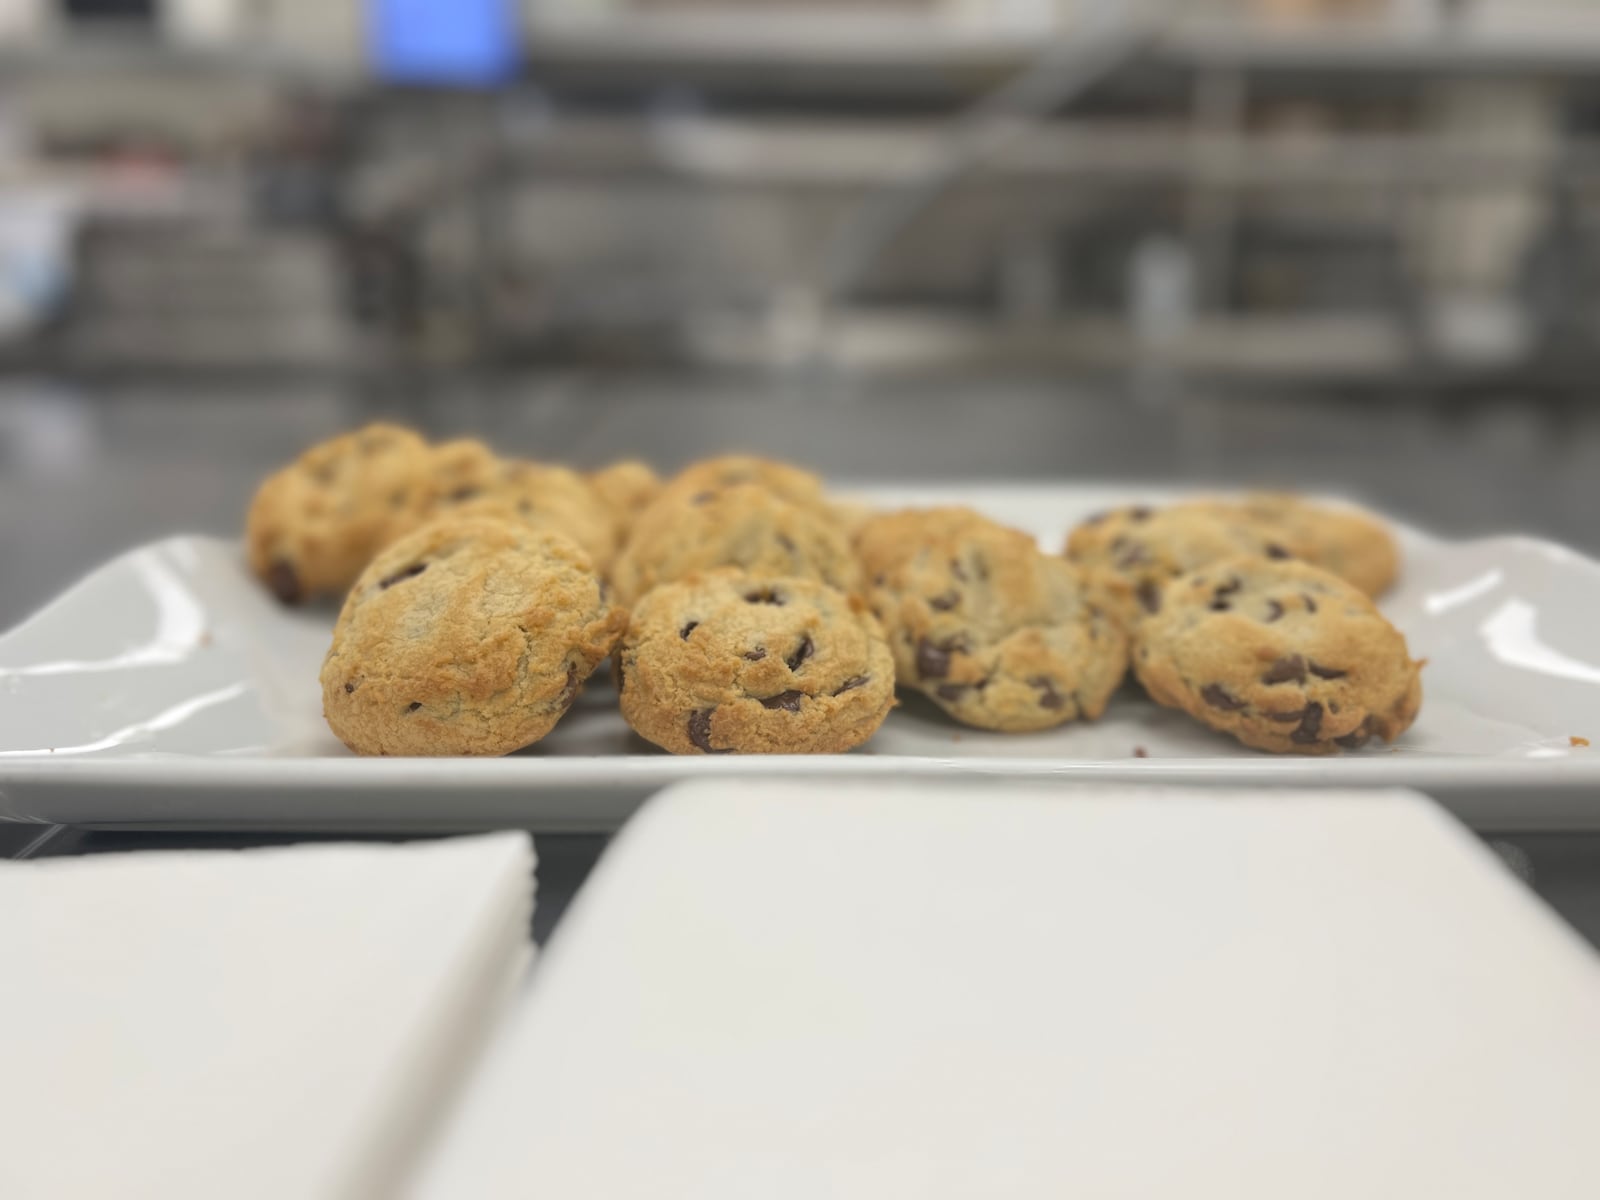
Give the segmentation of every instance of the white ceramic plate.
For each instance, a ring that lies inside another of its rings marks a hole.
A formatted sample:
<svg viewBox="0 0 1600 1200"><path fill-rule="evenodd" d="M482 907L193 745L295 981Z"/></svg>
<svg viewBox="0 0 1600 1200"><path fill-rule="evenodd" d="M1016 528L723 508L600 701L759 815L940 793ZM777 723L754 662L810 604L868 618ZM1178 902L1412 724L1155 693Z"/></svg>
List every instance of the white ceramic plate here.
<svg viewBox="0 0 1600 1200"><path fill-rule="evenodd" d="M233 542L173 537L109 562L0 641L0 819L98 825L378 830L519 827L548 831L614 829L651 791L689 777L928 777L970 774L1005 778L1316 786L1409 785L1428 790L1480 829L1600 828L1600 572L1600 564L1551 544L1515 537L1452 544L1402 529L1406 559L1401 584L1383 603L1427 665L1422 716L1398 744L1330 758L1275 756L1253 752L1125 689L1102 721L1029 735L990 734L960 727L911 696L868 746L848 755L810 758L670 757L634 737L617 714L612 686L598 677L553 735L526 752L499 760L362 760L347 753L322 722L317 675L333 612L281 610L249 577ZM947 487L864 491L861 498L886 505L967 502L1058 547L1067 529L1092 510L1163 494L1152 488ZM1595 738L1595 750L1573 745L1572 737Z"/></svg>

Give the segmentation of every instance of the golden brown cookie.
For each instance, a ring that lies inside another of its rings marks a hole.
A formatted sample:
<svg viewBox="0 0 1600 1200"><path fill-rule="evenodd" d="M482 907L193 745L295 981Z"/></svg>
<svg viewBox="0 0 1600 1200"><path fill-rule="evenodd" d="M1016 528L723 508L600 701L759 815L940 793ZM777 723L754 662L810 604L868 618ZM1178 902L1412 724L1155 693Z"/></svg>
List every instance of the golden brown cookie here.
<svg viewBox="0 0 1600 1200"><path fill-rule="evenodd" d="M760 484L744 483L702 489L686 495L668 489L637 519L614 565L612 579L624 604L635 602L655 586L718 567L735 566L756 574L808 577L848 592L857 586L857 568L846 539L829 517L817 510L787 501Z"/></svg>
<svg viewBox="0 0 1600 1200"><path fill-rule="evenodd" d="M1169 582L1158 597L1157 610L1141 621L1136 632L1134 671L1152 697L1258 749L1283 753L1322 754L1357 748L1375 736L1389 743L1413 723L1421 703L1420 664L1410 658L1403 635L1380 614L1365 593L1326 571L1304 563L1246 557L1218 562Z"/></svg>
<svg viewBox="0 0 1600 1200"><path fill-rule="evenodd" d="M598 663L614 648L626 625L627 614L602 600L600 580L587 556L570 540L505 519L445 516L394 543L371 563L346 598L321 672L324 712L331 729L356 753L390 755L502 755L536 742L554 727Z"/></svg>
<svg viewBox="0 0 1600 1200"><path fill-rule="evenodd" d="M1132 506L1093 515L1072 531L1066 544L1066 557L1114 581L1120 598L1116 610L1119 619L1130 629L1143 613L1150 612L1163 585L1170 579L1213 562L1242 555L1259 555L1274 559L1302 558L1305 550L1288 531L1269 526L1211 501L1162 508Z"/></svg>
<svg viewBox="0 0 1600 1200"><path fill-rule="evenodd" d="M877 622L859 600L812 580L751 574L725 568L657 587L638 606L618 657L622 715L637 732L655 744L677 754L758 753L841 753L865 742L882 723L894 702L894 664Z"/></svg>
<svg viewBox="0 0 1600 1200"><path fill-rule="evenodd" d="M589 553L602 573L608 571L618 546L619 528L609 509L594 490L580 474L564 466L518 461L506 465L507 482L514 495L517 516L537 527L566 534Z"/></svg>
<svg viewBox="0 0 1600 1200"><path fill-rule="evenodd" d="M826 506L828 514L849 542L853 544L869 521L880 515L880 510L862 502L851 500L830 500Z"/></svg>
<svg viewBox="0 0 1600 1200"><path fill-rule="evenodd" d="M1231 506L1249 518L1282 529L1308 562L1320 566L1359 588L1369 596L1379 596L1392 585L1399 571L1399 550L1393 535L1376 518L1358 509L1317 504L1288 493L1256 493Z"/></svg>
<svg viewBox="0 0 1600 1200"><path fill-rule="evenodd" d="M445 515L452 507L489 496L496 496L504 489L503 462L482 440L461 437L441 444L433 448L430 463L430 480L432 487L430 517Z"/></svg>
<svg viewBox="0 0 1600 1200"><path fill-rule="evenodd" d="M622 460L588 474L585 480L610 514L620 535L624 535L634 519L661 491L662 485L658 476L650 466L638 460Z"/></svg>
<svg viewBox="0 0 1600 1200"><path fill-rule="evenodd" d="M789 464L749 455L727 455L693 463L671 480L663 490L664 494L690 499L701 493L720 490L739 485L757 485L791 503L818 510L827 507L823 482L814 474Z"/></svg>
<svg viewBox="0 0 1600 1200"><path fill-rule="evenodd" d="M566 467L499 458L484 443L471 439L461 439L437 446L433 454L432 476L433 499L428 508L432 517L447 514L494 516L519 520L535 528L564 535L577 543L593 560L598 570L606 571L615 552L617 536L614 520L600 499L580 474Z"/></svg>
<svg viewBox="0 0 1600 1200"><path fill-rule="evenodd" d="M1007 731L1039 730L1077 719L1099 717L1125 674L1128 660L1127 637L1108 611L1112 598L1090 573L1040 550L1032 537L994 523L967 509L949 508L886 514L865 523L856 542L871 604L888 630L900 685L921 690L959 721L982 728Z"/></svg>
<svg viewBox="0 0 1600 1200"><path fill-rule="evenodd" d="M251 569L286 604L321 594L342 594L381 548L422 521L428 500L429 449L423 439L410 430L387 424L374 424L316 445L262 483L249 508L246 525L246 546Z"/></svg>

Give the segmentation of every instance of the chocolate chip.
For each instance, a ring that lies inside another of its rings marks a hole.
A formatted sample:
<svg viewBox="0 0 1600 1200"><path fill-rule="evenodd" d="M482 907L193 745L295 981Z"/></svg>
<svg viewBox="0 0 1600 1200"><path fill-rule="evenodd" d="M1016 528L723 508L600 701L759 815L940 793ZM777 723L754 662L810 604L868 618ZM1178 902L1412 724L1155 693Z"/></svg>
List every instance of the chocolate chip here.
<svg viewBox="0 0 1600 1200"><path fill-rule="evenodd" d="M1265 622L1270 623L1275 622L1283 616L1284 610L1282 604L1275 600L1269 600L1267 616L1264 618Z"/></svg>
<svg viewBox="0 0 1600 1200"><path fill-rule="evenodd" d="M428 569L428 563L413 563L403 571L397 571L386 579L378 579L378 590L385 593L396 584L401 583L408 579L414 579Z"/></svg>
<svg viewBox="0 0 1600 1200"><path fill-rule="evenodd" d="M781 606L785 605L785 599L775 589L765 588L745 594L744 598L748 603Z"/></svg>
<svg viewBox="0 0 1600 1200"><path fill-rule="evenodd" d="M749 661L762 661L766 656L766 649L762 647L758 647L755 649L744 653L742 657Z"/></svg>
<svg viewBox="0 0 1600 1200"><path fill-rule="evenodd" d="M956 647L950 644L940 645L924 637L917 645L916 654L916 665L919 676L926 679L938 679L948 676L950 665L950 651Z"/></svg>
<svg viewBox="0 0 1600 1200"><path fill-rule="evenodd" d="M266 581L270 590L283 604L298 604L303 598L303 594L298 576L291 564L283 560L278 560L271 565L267 573Z"/></svg>
<svg viewBox="0 0 1600 1200"><path fill-rule="evenodd" d="M1318 611L1318 607L1313 597L1308 593L1302 593L1302 598L1304 601L1308 612L1315 613Z"/></svg>
<svg viewBox="0 0 1600 1200"><path fill-rule="evenodd" d="M1261 677L1261 683L1271 685L1292 682L1304 683L1306 679L1306 661L1301 655L1291 655L1278 659Z"/></svg>
<svg viewBox="0 0 1600 1200"><path fill-rule="evenodd" d="M715 749L710 743L710 723L714 709L702 709L694 712L689 716L687 723L687 732L692 744L707 754L729 753L731 751Z"/></svg>
<svg viewBox="0 0 1600 1200"><path fill-rule="evenodd" d="M1049 710L1057 710L1063 707L1065 702L1063 698L1055 689L1053 679L1043 676L1029 678L1029 685L1040 690L1041 694L1038 703L1040 707Z"/></svg>
<svg viewBox="0 0 1600 1200"><path fill-rule="evenodd" d="M348 694L352 694L356 688L356 683L348 681L344 685L344 691Z"/></svg>
<svg viewBox="0 0 1600 1200"><path fill-rule="evenodd" d="M1299 722L1305 717L1304 708L1292 711L1282 712L1265 711L1262 715L1270 721L1286 724Z"/></svg>
<svg viewBox="0 0 1600 1200"><path fill-rule="evenodd" d="M951 560L950 564L950 568L952 575L960 581L967 582L969 578L962 565L958 560Z"/></svg>
<svg viewBox="0 0 1600 1200"><path fill-rule="evenodd" d="M1136 566L1146 565L1152 561L1145 547L1138 544L1129 544L1126 539L1120 538L1113 543L1114 552L1118 549L1117 542L1125 543L1115 560L1116 566L1121 569L1130 569Z"/></svg>
<svg viewBox="0 0 1600 1200"><path fill-rule="evenodd" d="M835 697L849 691L863 686L869 682L870 676L856 676L847 680L831 693Z"/></svg>
<svg viewBox="0 0 1600 1200"><path fill-rule="evenodd" d="M407 707L406 712L409 713L419 710L422 706L421 702L413 702Z"/></svg>
<svg viewBox="0 0 1600 1200"><path fill-rule="evenodd" d="M803 635L800 643L793 654L785 660L788 667L791 672L798 670L801 664L810 658L814 652L814 644L809 635Z"/></svg>
<svg viewBox="0 0 1600 1200"><path fill-rule="evenodd" d="M1311 744L1319 741L1320 727L1323 715L1323 709L1320 703L1312 702L1306 706L1301 724L1290 736L1293 743L1300 744Z"/></svg>
<svg viewBox="0 0 1600 1200"><path fill-rule="evenodd" d="M800 712L800 701L806 697L804 693L794 690L790 690L771 697L760 699L760 703L767 709L772 710L780 709L792 712Z"/></svg>
<svg viewBox="0 0 1600 1200"><path fill-rule="evenodd" d="M697 621L688 621L680 630L680 639L687 640L700 623Z"/></svg>
<svg viewBox="0 0 1600 1200"><path fill-rule="evenodd" d="M1221 686L1213 683L1208 685L1202 690L1201 694L1206 703L1213 707L1227 711L1239 711L1246 707L1245 702L1238 699Z"/></svg>
<svg viewBox="0 0 1600 1200"><path fill-rule="evenodd" d="M409 493L404 489L400 489L392 493L389 499L390 506L397 509L403 507L407 500Z"/></svg>
<svg viewBox="0 0 1600 1200"><path fill-rule="evenodd" d="M1266 556L1270 559L1279 560L1287 559L1291 557L1289 551L1285 548L1275 543L1268 543L1265 547Z"/></svg>
<svg viewBox="0 0 1600 1200"><path fill-rule="evenodd" d="M873 579L873 586L881 588L886 584L886 575L883 573L877 573Z"/></svg>
<svg viewBox="0 0 1600 1200"><path fill-rule="evenodd" d="M1127 514L1130 520L1137 522L1142 522L1148 520L1153 514L1153 510L1146 506L1136 506L1127 510Z"/></svg>
<svg viewBox="0 0 1600 1200"><path fill-rule="evenodd" d="M576 665L569 665L566 682L558 699L558 705L564 711L571 707L576 698L580 688L581 681L578 676L578 671Z"/></svg>
<svg viewBox="0 0 1600 1200"><path fill-rule="evenodd" d="M1363 724L1350 734L1334 739L1337 744L1346 749L1359 749L1369 741L1373 735L1371 718L1369 717Z"/></svg>
<svg viewBox="0 0 1600 1200"><path fill-rule="evenodd" d="M980 557L973 559L973 565L979 581L988 581L990 577L990 570L986 560Z"/></svg>
<svg viewBox="0 0 1600 1200"><path fill-rule="evenodd" d="M1143 608L1149 613L1154 614L1160 611L1161 605L1161 588L1152 580L1145 580L1140 583L1137 589L1137 596Z"/></svg>
<svg viewBox="0 0 1600 1200"><path fill-rule="evenodd" d="M1213 599L1210 605L1211 611L1227 611L1231 609L1231 604L1228 598L1242 589L1242 581L1235 577L1222 584L1218 585L1214 592Z"/></svg>
<svg viewBox="0 0 1600 1200"><path fill-rule="evenodd" d="M931 608L937 611L949 611L954 608L960 603L961 593L953 588L945 592L932 598L928 602Z"/></svg>
<svg viewBox="0 0 1600 1200"><path fill-rule="evenodd" d="M788 553L793 554L797 552L797 547L793 540L785 534L781 532L777 534L775 539L782 548Z"/></svg>
<svg viewBox="0 0 1600 1200"><path fill-rule="evenodd" d="M447 497L454 502L462 502L476 497L480 491L477 487L470 485L465 485L458 488Z"/></svg>
<svg viewBox="0 0 1600 1200"><path fill-rule="evenodd" d="M1345 677L1349 672L1342 670L1323 666L1313 661L1308 663L1308 668L1311 673L1319 678L1326 680L1333 680Z"/></svg>
<svg viewBox="0 0 1600 1200"><path fill-rule="evenodd" d="M971 685L965 684L942 684L935 689L937 697L952 702L959 700L965 693L971 689Z"/></svg>

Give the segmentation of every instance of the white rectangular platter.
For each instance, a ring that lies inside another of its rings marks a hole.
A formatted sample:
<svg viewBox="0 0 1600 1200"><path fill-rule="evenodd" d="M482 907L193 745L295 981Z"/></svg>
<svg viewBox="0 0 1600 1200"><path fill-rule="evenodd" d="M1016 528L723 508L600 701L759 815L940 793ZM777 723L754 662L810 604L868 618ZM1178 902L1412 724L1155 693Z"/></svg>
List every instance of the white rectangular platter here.
<svg viewBox="0 0 1600 1200"><path fill-rule="evenodd" d="M636 738L619 717L611 684L599 675L555 733L530 750L500 760L359 759L346 752L322 722L317 675L334 612L281 609L247 574L237 545L220 539L175 537L128 553L99 569L0 640L0 820L120 827L383 831L520 827L540 831L612 830L660 786L687 778L861 778L1000 778L1030 781L1329 786L1412 786L1428 791L1483 831L1600 828L1600 564L1556 545L1517 537L1453 543L1401 528L1405 559L1400 583L1382 603L1426 665L1422 716L1398 744L1330 758L1274 756L1248 750L1125 687L1102 721L1021 736L962 728L911 695L868 745L848 755L817 757L671 757ZM964 502L1036 535L1053 551L1071 526L1095 509L1170 496L1142 486L970 486L853 490L862 500L886 506Z"/></svg>

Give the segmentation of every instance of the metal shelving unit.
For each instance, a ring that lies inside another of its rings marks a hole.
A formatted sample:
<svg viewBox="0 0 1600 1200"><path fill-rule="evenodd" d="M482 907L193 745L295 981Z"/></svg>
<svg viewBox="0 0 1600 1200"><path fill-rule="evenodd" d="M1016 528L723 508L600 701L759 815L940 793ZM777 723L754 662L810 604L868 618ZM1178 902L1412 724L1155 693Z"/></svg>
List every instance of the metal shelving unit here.
<svg viewBox="0 0 1600 1200"><path fill-rule="evenodd" d="M1464 211L1471 195L1511 195L1562 236L1581 237L1600 192L1600 133L1559 131L1544 139L1418 118L1431 97L1482 86L1539 91L1556 126L1566 97L1599 96L1600 19L1591 36L1389 27L1272 30L1191 20L1169 27L1072 110L999 141L959 186L1019 210L1050 209L1026 233L1041 254L1061 249L1049 224L1134 197L1161 195L1163 218L1190 258L1197 307L1180 339L1161 353L1193 370L1289 370L1297 360L1307 374L1534 370L1547 343L1538 318L1498 326L1522 331L1464 357L1441 329L1466 327L1432 303L1408 242L1419 225L1418 206ZM390 189L403 199L372 218L432 246L432 208L471 228L471 255L451 269L470 273L517 262L515 214L528 190L557 185L615 198L648 187L715 206L777 202L829 212L922 171L939 156L952 114L1038 59L1044 33L905 19L804 24L736 13L711 20L662 15L586 21L547 14L530 24L525 77L505 95L439 118L448 152L426 156L427 184ZM169 73L203 87L241 82L340 97L357 131L352 180L382 177L386 150L359 132L429 97L375 85L358 71L277 53L171 49L142 40L31 49L0 48L0 71L16 82L49 74ZM858 312L844 360L909 364L917 347L933 363L957 353L1101 364L1145 353L1136 342L1107 332L1108 313L1048 311L1020 322L1003 313L953 313L878 298ZM1389 236L1407 259L1397 271L1415 289L1385 297L1391 311L1257 314L1237 306L1240 256L1296 241L1254 232L1264 219L1337 245L1334 200L1359 195L1343 222L1354 237ZM650 343L696 356L783 359L782 347L760 349L794 296L760 275L732 283L733 308L695 312L701 293L661 302L678 331L648 330ZM530 331L498 324L490 288L472 285L456 346L481 359L519 359ZM1386 131L1339 127L1339 107L1371 87L1399 97L1413 124ZM1257 124L1258 109L1286 95L1331 114L1321 128L1283 131ZM588 309L562 315L561 270L546 271L544 328L567 342ZM1550 311L1582 312L1583 272L1562 272L1539 299ZM1564 315L1568 371L1586 341ZM535 132L507 133L515 113L533 104ZM457 154L452 127L479 149ZM617 282L646 294L649 279Z"/></svg>

